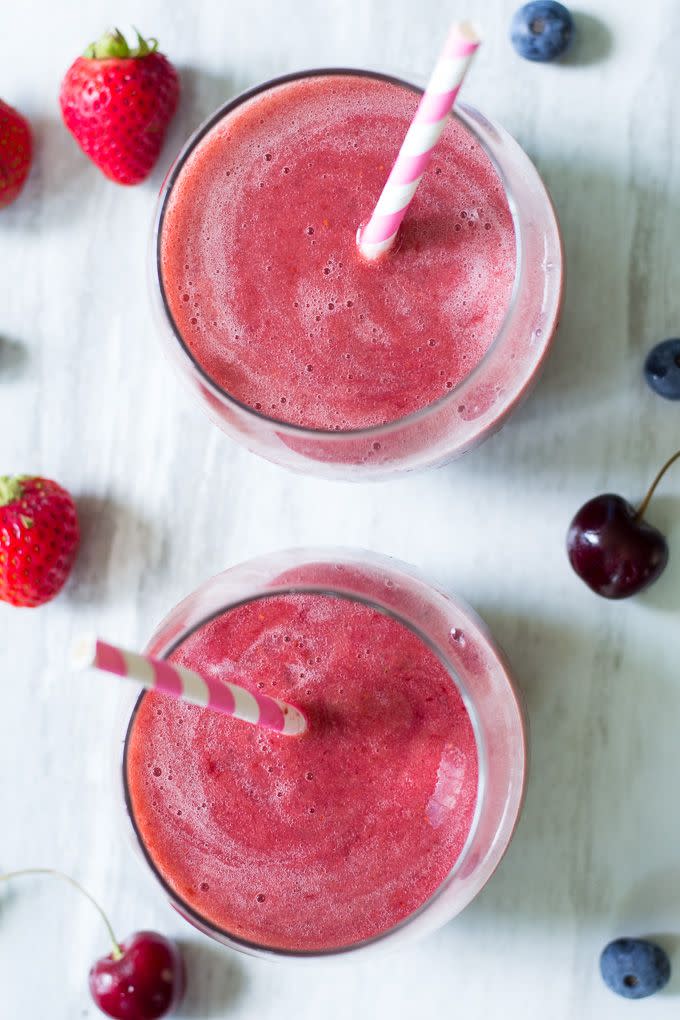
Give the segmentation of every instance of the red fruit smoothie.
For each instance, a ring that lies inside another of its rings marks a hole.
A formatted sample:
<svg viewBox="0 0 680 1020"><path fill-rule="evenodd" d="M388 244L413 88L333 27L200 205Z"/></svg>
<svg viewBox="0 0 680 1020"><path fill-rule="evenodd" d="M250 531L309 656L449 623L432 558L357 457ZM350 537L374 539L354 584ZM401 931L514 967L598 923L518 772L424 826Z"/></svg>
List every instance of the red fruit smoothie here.
<svg viewBox="0 0 680 1020"><path fill-rule="evenodd" d="M494 340L510 302L516 267L516 233L502 183L484 149L460 122L451 118L404 222L399 251L377 264L364 261L356 252L356 227L370 216L420 98L408 88L372 77L331 75L305 78L275 87L241 104L210 130L190 155L169 195L161 234L161 278L168 306L184 345L215 383L233 397L270 418L317 429L355 429L393 421L437 401L473 370Z"/></svg>
<svg viewBox="0 0 680 1020"><path fill-rule="evenodd" d="M380 934L410 915L433 894L458 859L469 832L477 798L478 762L472 726L460 696L443 665L415 633L397 621L359 602L316 593L269 596L231 609L187 638L171 659L219 678L236 673L247 686L294 702L308 713L311 729L302 737L285 737L154 693L142 697L128 735L126 769L131 811L142 841L155 868L180 899L210 924L238 938L277 949L317 951L342 947Z"/></svg>

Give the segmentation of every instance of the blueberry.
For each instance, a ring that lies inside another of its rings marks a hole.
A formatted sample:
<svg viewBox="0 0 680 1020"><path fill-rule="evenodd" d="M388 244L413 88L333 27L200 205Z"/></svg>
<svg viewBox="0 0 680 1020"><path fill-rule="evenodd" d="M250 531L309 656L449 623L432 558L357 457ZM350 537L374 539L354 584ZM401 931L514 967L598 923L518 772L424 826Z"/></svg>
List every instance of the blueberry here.
<svg viewBox="0 0 680 1020"><path fill-rule="evenodd" d="M640 999L654 994L666 985L670 977L670 961L665 951L659 946L644 939L628 938L620 938L609 943L602 952L600 959L600 969L604 982L614 993L629 999Z"/></svg>
<svg viewBox="0 0 680 1020"><path fill-rule="evenodd" d="M656 345L649 353L645 361L644 370L645 377L650 387L659 395L671 400L680 400L680 338L671 338L663 341Z"/></svg>
<svg viewBox="0 0 680 1020"><path fill-rule="evenodd" d="M511 24L510 37L513 45L518 54L528 60L540 62L549 62L563 54L571 44L574 33L574 25L571 13L566 7L554 0L533 0L515 12Z"/></svg>

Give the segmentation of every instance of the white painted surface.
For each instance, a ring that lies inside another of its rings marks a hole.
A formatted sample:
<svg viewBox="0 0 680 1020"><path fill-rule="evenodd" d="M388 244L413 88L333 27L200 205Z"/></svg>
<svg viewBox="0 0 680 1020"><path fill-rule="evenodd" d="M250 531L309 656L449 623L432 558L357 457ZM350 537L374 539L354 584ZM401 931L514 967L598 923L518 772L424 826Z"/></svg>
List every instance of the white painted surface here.
<svg viewBox="0 0 680 1020"><path fill-rule="evenodd" d="M154 0L26 2L8 8L3 25L2 95L30 116L37 132L37 163L22 201L0 214L0 470L41 472L59 479L77 495L84 526L83 550L68 590L45 610L19 612L0 606L1 707L0 712L0 867L51 865L72 873L104 901L121 936L139 927L155 927L185 941L192 983L184 1014L197 1020L298 1017L438 1020L442 1017L610 1020L636 1010L652 1019L676 1016L680 983L680 727L680 472L668 478L650 516L668 532L674 555L665 576L647 595L620 605L597 600L570 572L562 545L570 515L585 498L610 487L638 499L660 461L680 444L680 408L655 398L640 381L643 352L657 339L680 333L680 121L677 99L680 10L675 0L593 0L581 21L583 47L566 66L539 67L516 59L505 36L515 0L475 0L472 13L485 24L488 39L466 86L466 97L505 124L534 156L553 194L564 228L569 275L563 326L540 387L508 427L469 458L437 472L383 484L355 486L294 477L238 448L207 423L159 357L147 303L144 261L154 198L173 151L206 114L240 87L290 68L328 63L362 63L428 71L451 14L472 9L433 0L350 0L205 0L173 5ZM533 771L523 821L505 862L478 901L440 934L397 956L339 967L293 968L227 954L188 928L163 902L128 850L118 826L111 763L117 712L127 693L105 678L68 674L63 662L73 633L90 627L130 646L143 641L164 612L214 570L269 548L308 542L364 545L411 561L476 605L507 649L527 698L533 735ZM60 123L56 99L60 78L73 57L114 15L158 37L183 74L184 99L161 163L149 183L127 191L109 184L82 156ZM86 989L87 967L107 944L91 906L55 884L27 882L0 896L0 1017L69 1020L96 1015ZM607 938L627 931L659 934L675 955L671 994L628 1007L600 986L596 957Z"/></svg>

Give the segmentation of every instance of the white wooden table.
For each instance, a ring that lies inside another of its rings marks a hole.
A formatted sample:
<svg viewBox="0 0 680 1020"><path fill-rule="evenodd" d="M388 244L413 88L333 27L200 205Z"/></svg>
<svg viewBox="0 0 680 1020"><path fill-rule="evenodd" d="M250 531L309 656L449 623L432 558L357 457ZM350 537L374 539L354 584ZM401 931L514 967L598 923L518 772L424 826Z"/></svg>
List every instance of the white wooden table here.
<svg viewBox="0 0 680 1020"><path fill-rule="evenodd" d="M680 118L677 98L680 10L676 0L590 0L579 51L563 66L534 66L515 57L506 35L515 0L473 0L466 9L484 21L488 39L465 91L468 99L505 124L534 157L554 196L564 229L569 277L563 325L540 387L505 430L468 458L441 470L388 483L356 486L295 477L250 455L213 429L160 358L148 307L145 267L147 233L158 188L174 150L215 106L248 83L297 67L336 63L427 70L450 16L466 6L434 0L383 0L195 0L189 3L26 0L10 6L3 20L2 96L30 116L37 136L36 166L21 201L0 214L0 472L43 472L67 485L78 499L85 536L75 575L61 598L38 612L0 607L0 868L54 865L81 879L107 906L120 936L144 926L181 938L189 961L190 992L182 1015L195 1018L438 1020L443 1017L610 1020L636 1011L652 1019L677 1016L680 985L680 626L680 471L668 477L650 515L668 534L674 555L663 579L644 596L620 605L597 600L571 573L563 548L566 525L581 501L608 488L637 499L662 460L680 445L680 408L652 396L640 378L643 354L655 340L680 333ZM122 691L113 683L68 674L63 661L72 633L91 626L120 642L141 643L165 611L216 569L277 546L335 542L369 547L411 561L469 600L488 621L511 658L529 705L534 766L523 820L502 867L477 902L439 934L397 956L333 966L270 965L223 951L181 922L142 872L119 830L112 762ZM184 94L168 145L152 179L134 190L113 187L85 160L61 124L56 100L61 76L75 55L104 29L113 10L159 40L181 71ZM96 1016L85 986L89 962L107 949L102 927L89 905L54 883L28 882L0 895L0 1017L67 1020ZM598 951L610 937L625 933L657 934L672 953L675 973L669 992L630 1008L602 987L597 970Z"/></svg>

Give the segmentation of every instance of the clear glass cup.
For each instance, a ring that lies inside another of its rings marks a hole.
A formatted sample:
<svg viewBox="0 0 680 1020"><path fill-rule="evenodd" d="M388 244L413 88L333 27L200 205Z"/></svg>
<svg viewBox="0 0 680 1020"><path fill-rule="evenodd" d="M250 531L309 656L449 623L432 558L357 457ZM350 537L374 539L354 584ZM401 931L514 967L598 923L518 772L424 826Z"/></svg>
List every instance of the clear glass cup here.
<svg viewBox="0 0 680 1020"><path fill-rule="evenodd" d="M258 85L225 103L189 139L171 169L160 192L150 250L150 281L153 304L164 348L213 421L230 436L265 458L292 469L321 476L354 479L377 478L444 463L466 452L497 431L530 390L539 373L557 325L563 289L563 254L559 227L549 195L528 156L507 132L465 103L456 104L455 114L488 154L504 186L516 233L516 274L510 304L497 336L477 368L441 399L416 412L386 424L357 430L335 431L305 428L280 421L239 402L215 383L192 354L175 325L163 289L160 258L163 224L168 198L188 158L210 129L244 102L284 82L312 76L347 74L381 78L420 93L420 87L393 75L345 68L296 72Z"/></svg>
<svg viewBox="0 0 680 1020"><path fill-rule="evenodd" d="M146 649L151 655L166 658L189 636L221 613L251 600L274 594L317 593L356 600L392 617L414 631L443 664L462 697L474 730L478 761L478 784L476 809L467 841L454 867L430 899L398 925L368 940L325 952L292 952L246 942L215 926L186 903L159 873L136 825L126 771L128 738L144 693L135 701L122 741L122 801L133 842L173 906L196 928L227 946L256 956L328 957L397 944L436 929L461 911L485 885L500 861L514 832L523 800L527 768L527 736L523 710L506 661L480 618L463 602L433 587L410 566L378 554L346 549L299 549L273 553L241 564L207 581L173 610L157 628Z"/></svg>

